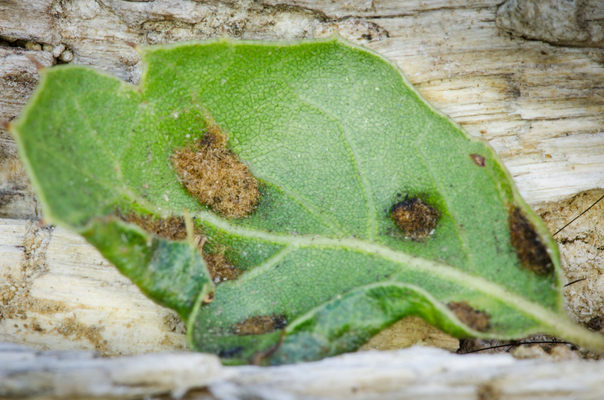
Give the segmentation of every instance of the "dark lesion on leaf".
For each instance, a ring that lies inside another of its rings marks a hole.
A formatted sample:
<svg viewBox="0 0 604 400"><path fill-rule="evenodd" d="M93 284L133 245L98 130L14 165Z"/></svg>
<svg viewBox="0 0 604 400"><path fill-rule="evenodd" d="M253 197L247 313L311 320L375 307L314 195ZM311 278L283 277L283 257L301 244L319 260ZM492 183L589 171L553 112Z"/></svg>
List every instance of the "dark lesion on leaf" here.
<svg viewBox="0 0 604 400"><path fill-rule="evenodd" d="M203 204L209 206L215 211L227 217L240 218L249 215L256 207L259 196L258 182L246 165L239 160L236 154L227 148L227 135L211 120L208 127L201 139L186 147L175 150L171 158L174 167L186 189Z"/></svg>
<svg viewBox="0 0 604 400"><path fill-rule="evenodd" d="M244 349L243 346L236 346L221 350L220 350L217 355L221 358L234 358L240 355Z"/></svg>
<svg viewBox="0 0 604 400"><path fill-rule="evenodd" d="M396 224L407 237L416 240L423 240L429 236L435 228L440 217L440 214L436 208L428 204L418 197L412 197L406 196L404 200L393 205L390 210L390 215Z"/></svg>
<svg viewBox="0 0 604 400"><path fill-rule="evenodd" d="M477 154L470 154L470 156L472 160L476 165L480 167L484 167L485 165L485 157L481 155Z"/></svg>
<svg viewBox="0 0 604 400"><path fill-rule="evenodd" d="M214 283L217 284L229 280L234 280L239 276L240 272L237 268L235 268L225 254L227 249L224 247L220 246L212 252L208 252L204 250L204 245L207 240L206 236L201 235L197 235L195 241L206 263L209 272L212 277Z"/></svg>
<svg viewBox="0 0 604 400"><path fill-rule="evenodd" d="M234 325L233 329L233 333L240 336L247 335L257 335L271 332L285 328L287 324L286 316L282 315L265 315L261 316L257 316L251 317Z"/></svg>
<svg viewBox="0 0 604 400"><path fill-rule="evenodd" d="M551 274L554 270L553 263L547 249L533 225L526 217L522 210L516 206L511 206L508 211L508 222L511 238L511 242L523 267L539 275L544 276Z"/></svg>
<svg viewBox="0 0 604 400"><path fill-rule="evenodd" d="M117 214L119 218L126 222L133 223L148 232L168 240L181 241L187 238L186 224L184 218L180 216L173 216L165 218L159 218L153 215L148 214L144 215L131 212L124 214L118 210ZM205 262L212 279L215 284L225 281L235 279L239 276L240 272L228 259L225 255L226 247L222 246L216 251L210 252L204 251L204 245L207 241L206 237L200 234L199 229L195 228L196 237L195 242Z"/></svg>
<svg viewBox="0 0 604 400"><path fill-rule="evenodd" d="M489 322L490 318L489 314L484 311L477 310L473 308L466 302L452 302L447 304L448 307L462 323L474 330L482 332L486 331L489 327Z"/></svg>
<svg viewBox="0 0 604 400"><path fill-rule="evenodd" d="M123 215L118 209L118 217L124 221L138 226L148 232L163 238L176 241L184 240L187 236L185 222L183 217L175 216L164 218L158 218L149 214L143 215L132 212Z"/></svg>

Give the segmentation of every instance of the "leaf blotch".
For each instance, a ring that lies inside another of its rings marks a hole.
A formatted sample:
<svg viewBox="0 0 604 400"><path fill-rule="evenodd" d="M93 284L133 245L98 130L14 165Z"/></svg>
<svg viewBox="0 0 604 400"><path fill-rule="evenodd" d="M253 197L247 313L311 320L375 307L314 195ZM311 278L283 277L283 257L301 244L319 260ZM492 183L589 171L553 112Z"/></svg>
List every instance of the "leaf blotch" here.
<svg viewBox="0 0 604 400"><path fill-rule="evenodd" d="M410 197L406 196L404 200L393 205L390 210L390 214L396 224L403 232L408 237L417 240L421 240L427 238L435 228L440 216L438 210L417 197Z"/></svg>
<svg viewBox="0 0 604 400"><path fill-rule="evenodd" d="M460 321L474 330L482 332L486 331L488 329L490 316L486 312L474 309L467 302L452 302L446 305L455 315Z"/></svg>
<svg viewBox="0 0 604 400"><path fill-rule="evenodd" d="M125 215L119 214L119 217L126 222L133 223L146 231L166 239L177 241L186 239L187 235L185 222L183 217L174 216L163 219L157 218L152 215L142 215L131 212Z"/></svg>
<svg viewBox="0 0 604 400"><path fill-rule="evenodd" d="M118 214L121 219L125 221L136 225L148 232L156 235L165 239L177 241L185 240L187 236L185 221L183 217L175 216L162 219L151 215L141 215L131 212L125 215ZM239 274L239 270L233 266L224 254L226 249L222 249L218 252L210 253L204 251L204 245L207 239L197 243L200 252L205 262L214 283L219 283L224 281L236 279Z"/></svg>
<svg viewBox="0 0 604 400"><path fill-rule="evenodd" d="M222 358L233 358L237 356L243 351L243 347L241 346L237 346L222 350L218 351L218 356Z"/></svg>
<svg viewBox="0 0 604 400"><path fill-rule="evenodd" d="M196 197L201 203L210 207L215 211L227 217L240 218L249 215L254 209L259 198L258 182L246 165L242 163L234 153L226 147L227 138L217 125L211 124L201 139L190 146L176 150L171 158L176 171L181 178L182 183L192 195Z"/></svg>
<svg viewBox="0 0 604 400"><path fill-rule="evenodd" d="M263 316L254 316L236 324L233 328L233 333L240 336L247 335L255 335L267 333L284 328L287 324L285 316L281 315L273 316L275 315L265 315Z"/></svg>
<svg viewBox="0 0 604 400"><path fill-rule="evenodd" d="M539 275L545 276L553 272L553 264L546 247L542 242L533 225L526 217L519 207L512 207L509 211L508 222L512 244L523 267Z"/></svg>
<svg viewBox="0 0 604 400"><path fill-rule="evenodd" d="M203 257L206 262L207 266L209 272L212 277L214 283L217 284L224 281L236 279L239 275L239 271L235 268L227 258L223 252L213 253L207 253L203 252Z"/></svg>
<svg viewBox="0 0 604 400"><path fill-rule="evenodd" d="M480 167L484 167L485 165L485 157L482 156L478 154L470 154L470 156L473 161L476 165Z"/></svg>

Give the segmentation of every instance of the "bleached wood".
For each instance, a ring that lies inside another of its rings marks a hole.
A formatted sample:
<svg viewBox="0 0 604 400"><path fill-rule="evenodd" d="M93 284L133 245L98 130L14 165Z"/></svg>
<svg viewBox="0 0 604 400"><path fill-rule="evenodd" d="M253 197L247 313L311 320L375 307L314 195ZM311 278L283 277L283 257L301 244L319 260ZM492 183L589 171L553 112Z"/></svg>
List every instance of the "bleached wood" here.
<svg viewBox="0 0 604 400"><path fill-rule="evenodd" d="M58 32L54 28L55 23L52 11L53 0L36 0L32 1L10 0L3 0L0 3L0 36L6 39L14 40L19 39L54 45L58 44L60 40Z"/></svg>
<svg viewBox="0 0 604 400"><path fill-rule="evenodd" d="M229 2L180 0L145 1L99 0L0 0L0 119L11 119L18 115L39 78L26 53L47 67L58 61L61 46L39 51L7 46L25 46L14 38L40 44L64 46L73 56L72 63L92 65L136 84L142 68L138 54L124 42L129 41L146 45L221 36L225 32L240 39L288 40L326 36L336 32L395 61L430 102L453 118L472 134L488 139L503 160L529 203L548 215L551 230L559 228L600 195L592 190L586 198L569 199L581 191L604 187L604 96L604 53L601 49L568 47L514 37L497 26L499 0L351 0L330 2L311 0L262 0L264 6L248 1ZM78 237L62 229L51 230L23 220L0 221L0 340L31 345L37 349L93 349L104 355L131 354L185 348L184 328L173 312L155 305ZM570 363L556 364L504 361L477 358L467 362L440 352L430 356L369 353L317 364L268 370L242 369L223 383L213 382L213 394L219 398L242 398L244 393L259 393L262 398L277 398L286 389L295 398L305 393L321 396L346 385L345 376L357 377L358 392L337 391L339 397L378 398L417 398L429 392L435 398L497 399L502 398L598 398L602 380L602 364ZM573 225L573 230L558 236L568 263L567 279L589 278L566 289L570 311L582 323L603 314L602 207ZM17 159L15 144L0 124L0 218L38 218L38 205ZM594 6L589 12L590 27L602 20ZM395 395L381 389L407 384ZM24 383L33 382L33 373L24 377ZM592 0L576 4L597 4Z"/></svg>
<svg viewBox="0 0 604 400"><path fill-rule="evenodd" d="M122 275L79 236L60 228L40 228L36 222L0 220L0 340L30 345L40 350L77 349L95 350L103 355L135 354L155 351L187 350L183 324L174 312L157 305L143 295L131 281Z"/></svg>
<svg viewBox="0 0 604 400"><path fill-rule="evenodd" d="M0 342L0 398L52 398L73 399L108 398L119 399L140 398L162 394L183 394L191 388L204 387L224 371L217 357L213 355L184 353L171 353L142 355L135 357L123 357L112 359L104 359L92 352L54 351L40 353L27 348Z"/></svg>
<svg viewBox="0 0 604 400"><path fill-rule="evenodd" d="M254 399L262 400L305 399L427 399L474 400L599 399L604 389L604 364L579 360L558 362L539 360L518 360L508 355L457 355L433 348L418 347L392 352L364 352L340 356L316 362L277 367L222 367L215 356L200 354L158 354L112 359L94 358L93 354L82 352L53 352L39 353L0 343L0 398L54 399L98 398L113 399L140 399L169 393L189 399L215 399L219 400Z"/></svg>

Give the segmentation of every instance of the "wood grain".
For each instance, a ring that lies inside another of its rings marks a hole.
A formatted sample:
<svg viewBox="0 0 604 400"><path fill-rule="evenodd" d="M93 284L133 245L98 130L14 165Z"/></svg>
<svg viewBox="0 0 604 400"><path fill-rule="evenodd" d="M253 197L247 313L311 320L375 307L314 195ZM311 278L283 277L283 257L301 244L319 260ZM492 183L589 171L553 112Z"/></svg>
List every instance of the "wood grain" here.
<svg viewBox="0 0 604 400"><path fill-rule="evenodd" d="M548 22L583 17L587 25L567 25L572 29L588 29L590 37L577 42L564 41L566 36L546 36L541 25L522 22L516 8L545 3L539 0L459 0L353 0L330 2L307 0L217 1L168 0L145 2L114 0L0 0L0 119L11 120L17 117L39 78L30 55L45 67L69 61L102 69L136 84L142 68L139 56L126 41L145 45L217 37L227 34L239 39L289 40L328 36L335 33L377 52L398 64L422 94L472 134L488 140L508 167L524 198L543 215L553 231L559 228L595 201L604 185L604 54L598 34L602 19L598 1L573 2L583 7L570 16L559 16L560 8L548 7ZM30 345L39 350L62 349L95 350L105 356L185 349L184 328L174 313L153 304L81 239L65 230L38 225L40 209L18 159L14 142L0 124L0 219L0 271L0 340ZM388 398L390 392L371 386L360 364L381 371L371 376L389 388L400 380L409 386L404 395L414 399L421 393L452 398L549 398L549 394L578 398L596 398L602 381L601 364L519 364L507 358L500 369L499 361L460 361L440 352L433 363L428 356L367 355L344 356L346 368L357 368L349 392L338 392L341 397ZM602 207L582 217L557 236L567 263L567 280L589 278L567 287L568 308L575 319L585 323L603 315L602 296L604 289ZM283 390L295 397L307 392L326 396L334 385L347 385L328 373L323 378L302 366L298 368L244 373L222 386L223 393L261 393L266 399L270 390ZM402 366L415 360L426 360L417 373ZM324 361L325 368L340 368L339 361ZM443 378L450 363L461 368ZM296 382L296 390L283 387L291 378ZM307 372L317 383L302 380ZM388 373L391 368L400 368L400 375ZM212 396L226 398L217 388Z"/></svg>

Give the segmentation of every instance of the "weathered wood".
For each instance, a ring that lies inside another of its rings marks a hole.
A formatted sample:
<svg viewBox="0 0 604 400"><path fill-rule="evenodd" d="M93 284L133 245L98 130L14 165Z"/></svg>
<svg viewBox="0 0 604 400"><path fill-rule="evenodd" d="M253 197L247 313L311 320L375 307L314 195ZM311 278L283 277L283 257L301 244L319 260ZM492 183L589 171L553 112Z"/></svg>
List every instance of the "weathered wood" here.
<svg viewBox="0 0 604 400"><path fill-rule="evenodd" d="M138 54L124 42L129 41L146 45L215 37L225 34L244 39L287 40L327 36L335 33L372 49L395 61L428 100L453 118L472 134L488 139L511 172L523 196L540 211L554 232L604 194L594 189L604 188L604 95L604 52L601 48L602 6L598 0L572 2L533 0L467 0L358 0L326 2L312 0L212 1L171 0L151 1L91 0L0 0L0 120L16 118L38 81L37 71L27 55L32 55L44 66L67 61L101 68L131 82L138 82L142 67ZM0 340L32 345L37 349L93 349L108 356L185 348L184 328L174 313L154 304L79 238L61 229L52 230L24 220L0 221ZM588 372L588 364L557 364L547 367L508 362L521 373L515 375L485 361L485 370L467 369L478 376L500 377L493 381L467 386L436 372L433 381L419 379L406 395L415 399L427 385L437 381L443 397L476 398L477 389L481 399L510 398L551 398L566 391L572 398L598 398L600 366ZM557 236L567 264L567 282L587 278L566 288L567 305L573 318L587 324L604 314L604 280L603 275L604 201ZM35 198L16 155L15 144L0 123L0 218L37 219L40 215ZM262 370L248 369L256 383L245 384L243 372L222 386L223 393L259 393L267 399L271 390L288 390L285 382L307 373L326 386L316 396L342 383L327 372L323 381L309 369L286 369L281 375L278 369L265 370L276 378L272 385L260 386L261 379L269 379ZM367 367L359 375L358 398L381 398L372 391L363 392L370 377L379 378L385 387L405 377L387 374L387 366L404 367L373 354L346 362ZM524 11L536 5L546 10L548 23L567 22L563 30L546 29ZM437 361L421 371L437 371L457 362L438 352ZM371 375L366 372L382 364L384 375ZM570 13L562 7L572 3L579 7ZM523 376L544 376L543 380L528 381ZM385 393L382 398L405 398ZM324 361L331 369L341 366ZM309 394L316 387L307 382ZM410 368L404 376L416 376ZM353 394L339 391L341 398ZM552 42L527 40L518 36ZM425 343L425 333L418 340Z"/></svg>
<svg viewBox="0 0 604 400"><path fill-rule="evenodd" d="M77 349L95 350L103 355L135 354L155 351L186 350L184 325L173 311L160 307L144 296L132 282L122 275L79 236L60 228L41 227L35 222L8 220L0 220L0 317L0 340L31 345L40 350Z"/></svg>
<svg viewBox="0 0 604 400"><path fill-rule="evenodd" d="M442 350L418 347L392 352L364 352L345 355L317 362L278 367L221 367L215 356L200 354L158 354L110 359L94 358L94 354L82 352L36 352L23 348L17 348L0 344L0 398L60 399L139 399L166 394L181 396L185 399L216 399L220 400L253 399L271 400L280 399L427 399L470 400L520 399L524 400L545 399L599 399L604 389L604 364L577 360L554 362L542 360L518 360L508 355L455 355Z"/></svg>
<svg viewBox="0 0 604 400"><path fill-rule="evenodd" d="M54 27L56 19L52 12L53 0L38 0L32 1L10 0L2 0L0 3L0 36L11 41L19 39L29 41L54 45L59 44L60 38Z"/></svg>
<svg viewBox="0 0 604 400"><path fill-rule="evenodd" d="M0 119L10 121L18 115L38 83L39 74L32 60L33 59L43 66L48 68L54 64L54 58L50 53L43 51L35 51L18 48L0 47ZM0 218L36 218L38 210L34 194L22 166L17 157L16 148L12 139L0 125Z"/></svg>
<svg viewBox="0 0 604 400"><path fill-rule="evenodd" d="M52 351L39 353L25 347L0 342L0 398L53 398L76 399L103 398L125 399L167 394L181 395L191 388L203 387L225 373L218 358L214 355L185 353L157 354L144 355L136 357L122 357L114 359L103 359L93 352L81 352Z"/></svg>
<svg viewBox="0 0 604 400"><path fill-rule="evenodd" d="M572 2L561 0L508 0L499 9L497 15L497 26L518 36L545 41L552 44L560 45L604 48L604 3L598 0L587 0Z"/></svg>

